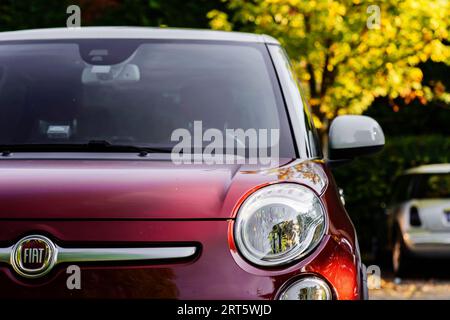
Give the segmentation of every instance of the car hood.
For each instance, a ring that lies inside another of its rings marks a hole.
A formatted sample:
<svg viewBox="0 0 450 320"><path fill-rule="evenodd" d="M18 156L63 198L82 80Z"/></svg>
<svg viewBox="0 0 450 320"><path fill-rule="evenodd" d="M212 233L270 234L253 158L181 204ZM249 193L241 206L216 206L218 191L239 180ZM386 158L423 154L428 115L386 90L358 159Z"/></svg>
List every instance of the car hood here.
<svg viewBox="0 0 450 320"><path fill-rule="evenodd" d="M228 219L232 217L233 211L240 199L247 193L258 186L283 180L296 180L309 185L320 193L326 183L326 177L321 164L314 162L302 162L283 159L279 167L267 169L256 166L228 165L177 165L169 161L111 161L87 160L0 160L0 219L193 219Z"/></svg>

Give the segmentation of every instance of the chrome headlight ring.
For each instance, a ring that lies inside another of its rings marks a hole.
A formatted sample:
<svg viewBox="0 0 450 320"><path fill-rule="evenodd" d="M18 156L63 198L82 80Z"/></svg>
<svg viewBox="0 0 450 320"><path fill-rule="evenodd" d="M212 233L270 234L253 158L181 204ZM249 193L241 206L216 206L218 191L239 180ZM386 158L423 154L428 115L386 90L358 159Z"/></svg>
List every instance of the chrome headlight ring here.
<svg viewBox="0 0 450 320"><path fill-rule="evenodd" d="M243 202L237 213L234 230L234 237L237 248L243 257L254 264L265 267L280 266L302 258L315 249L322 239L325 233L327 225L327 217L320 199L313 190L303 185L295 183L277 183L258 189Z"/></svg>

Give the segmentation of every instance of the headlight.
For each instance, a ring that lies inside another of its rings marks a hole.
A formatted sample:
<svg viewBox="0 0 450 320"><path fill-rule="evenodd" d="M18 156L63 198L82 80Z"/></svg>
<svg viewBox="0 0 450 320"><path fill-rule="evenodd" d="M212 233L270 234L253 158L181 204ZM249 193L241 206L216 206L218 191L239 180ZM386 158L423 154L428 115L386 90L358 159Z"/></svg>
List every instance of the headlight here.
<svg viewBox="0 0 450 320"><path fill-rule="evenodd" d="M324 234L326 221L324 212L319 199L313 191L301 185L292 183L281 183L261 188L248 197L244 202L238 212L235 224L234 234L237 247L244 257L255 264L263 266L274 266L286 264L307 254L317 246Z"/></svg>
<svg viewBox="0 0 450 320"><path fill-rule="evenodd" d="M332 300L332 295L330 287L324 281L319 278L315 277L308 277L299 280L293 283L284 290L280 296L279 300Z"/></svg>

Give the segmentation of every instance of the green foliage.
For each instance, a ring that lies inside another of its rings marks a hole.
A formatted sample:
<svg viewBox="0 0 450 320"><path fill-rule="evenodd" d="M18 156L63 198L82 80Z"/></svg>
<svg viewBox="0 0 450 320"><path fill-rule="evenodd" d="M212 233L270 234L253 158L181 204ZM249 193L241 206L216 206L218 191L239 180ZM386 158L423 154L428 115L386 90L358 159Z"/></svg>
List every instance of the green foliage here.
<svg viewBox="0 0 450 320"><path fill-rule="evenodd" d="M213 9L224 10L226 5L220 0L197 0L193 1L179 0L0 0L0 31L18 30L36 28L65 27L67 18L66 9L72 3L81 7L81 26L100 26L104 25L115 26L162 26L196 28L206 28L210 25L206 14Z"/></svg>
<svg viewBox="0 0 450 320"><path fill-rule="evenodd" d="M408 104L401 99L397 99L390 101L385 98L377 98L371 106L363 114L375 118L379 123L383 129L384 133L389 136L396 136L420 134L422 135L431 134L438 134L450 136L450 105L446 105L436 100L431 101L426 105L422 105L417 99Z"/></svg>
<svg viewBox="0 0 450 320"><path fill-rule="evenodd" d="M146 26L164 26L190 28L208 28L208 22L207 13L214 9L223 9L224 5L222 1L218 0L198 0L194 1L178 0L151 0L147 1L137 0L117 0L115 5L107 7L102 15L87 22L92 25L113 25ZM83 6L87 7L91 2L83 1L87 4L82 3L81 8L83 12Z"/></svg>
<svg viewBox="0 0 450 320"><path fill-rule="evenodd" d="M418 63L430 60L450 64L450 49L447 44L449 35L449 14L450 6L448 0L408 0L404 1L394 0L385 1L357 0L336 1L332 0L255 0L251 1L235 0L225 0L231 13L227 15L216 10L210 12L211 26L218 29L231 29L270 34L278 39L287 48L299 77L309 90L309 101L316 116L321 120L318 124L339 114L352 113L362 113L373 101L376 97L384 96L394 99L398 97L408 98L412 96L425 102L433 97L433 89L422 84L423 75ZM376 29L368 28L367 23L371 16L367 10L372 5L378 5L380 9L380 27ZM441 98L448 102L450 96L444 93Z"/></svg>
<svg viewBox="0 0 450 320"><path fill-rule="evenodd" d="M400 174L406 169L424 164L437 163L450 163L450 135L439 135L421 136L411 136L387 137L386 145L383 151L376 156L360 158L345 166L339 167L334 170L334 175L338 185L344 189L345 194L347 211L355 224L363 254L371 251L374 239L378 242L379 247L382 247L387 239L386 220L383 207L388 201L392 192L392 183L396 176Z"/></svg>
<svg viewBox="0 0 450 320"><path fill-rule="evenodd" d="M67 6L73 3L73 1L67 0L47 0L43 1L21 0L0 0L0 31L18 30L32 28L55 27L65 27L67 17L66 10Z"/></svg>

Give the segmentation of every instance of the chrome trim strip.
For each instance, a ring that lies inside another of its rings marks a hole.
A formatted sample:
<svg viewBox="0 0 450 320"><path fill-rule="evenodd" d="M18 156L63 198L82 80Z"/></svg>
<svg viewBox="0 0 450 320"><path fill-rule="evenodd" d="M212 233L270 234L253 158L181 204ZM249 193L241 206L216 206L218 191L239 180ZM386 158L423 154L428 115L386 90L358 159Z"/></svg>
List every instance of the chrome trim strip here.
<svg viewBox="0 0 450 320"><path fill-rule="evenodd" d="M56 260L55 264L71 262L69 263L84 262L102 262L109 261L113 262L128 261L140 261L166 259L175 259L188 258L193 256L197 253L197 248L193 246L189 247L167 247L123 248L63 248L56 245ZM0 248L0 263L4 263L11 264L10 258L13 251L13 246L5 248Z"/></svg>
<svg viewBox="0 0 450 320"><path fill-rule="evenodd" d="M299 86L290 69L289 61L285 56L281 47L277 45L269 45L268 48L277 75L280 83L280 89L284 97L287 109L287 113L291 123L291 128L298 151L298 158L305 160L305 159L322 158L319 151L316 147L312 148L313 140L306 127L305 118L305 108Z"/></svg>
<svg viewBox="0 0 450 320"><path fill-rule="evenodd" d="M26 278L37 278L43 276L52 270L54 266L60 263L101 262L148 261L166 259L176 259L192 257L196 254L197 249L195 246L177 247L163 247L107 248L67 248L59 247L47 237L40 235L28 235L18 241L15 245L4 248L0 248L0 263L9 264L17 274ZM23 248L27 248L24 254L28 263L35 264L31 268L24 265L22 254ZM28 245L33 242L38 242L38 247L34 243L35 248Z"/></svg>
<svg viewBox="0 0 450 320"><path fill-rule="evenodd" d="M174 259L187 258L193 256L196 252L196 247L169 247L147 248L65 248L57 247L57 259L56 263L73 262L91 262L120 261L138 261L147 260Z"/></svg>
<svg viewBox="0 0 450 320"><path fill-rule="evenodd" d="M0 248L0 263L6 263L10 264L10 258L13 248L13 246L5 248Z"/></svg>

